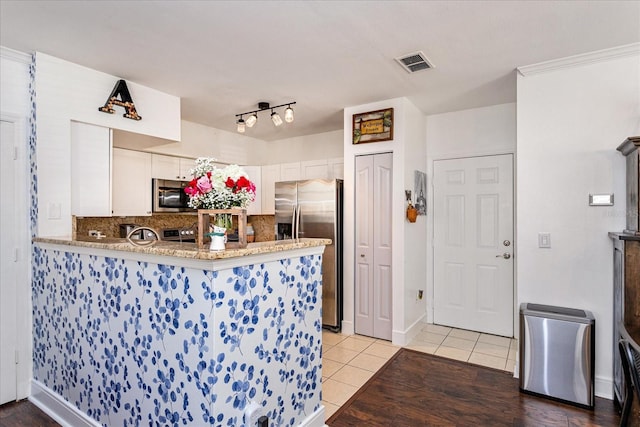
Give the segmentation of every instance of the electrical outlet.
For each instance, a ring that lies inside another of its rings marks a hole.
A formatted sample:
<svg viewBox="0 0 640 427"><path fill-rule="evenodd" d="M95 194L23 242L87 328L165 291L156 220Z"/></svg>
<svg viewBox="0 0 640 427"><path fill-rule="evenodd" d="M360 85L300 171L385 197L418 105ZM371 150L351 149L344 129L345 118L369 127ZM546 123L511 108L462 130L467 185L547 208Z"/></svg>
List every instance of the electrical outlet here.
<svg viewBox="0 0 640 427"><path fill-rule="evenodd" d="M264 410L262 406L255 401L251 401L245 408L244 413L244 423L245 427L257 427L259 419L264 416Z"/></svg>
<svg viewBox="0 0 640 427"><path fill-rule="evenodd" d="M94 237L99 235L100 233L100 231L96 230L89 230L88 233L89 236L93 236Z"/></svg>

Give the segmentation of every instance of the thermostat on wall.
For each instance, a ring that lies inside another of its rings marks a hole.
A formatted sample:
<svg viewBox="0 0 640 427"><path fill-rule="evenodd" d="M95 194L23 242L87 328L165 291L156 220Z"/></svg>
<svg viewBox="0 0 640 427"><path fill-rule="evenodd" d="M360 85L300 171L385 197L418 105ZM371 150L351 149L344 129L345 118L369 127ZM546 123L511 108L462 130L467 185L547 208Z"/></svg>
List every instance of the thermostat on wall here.
<svg viewBox="0 0 640 427"><path fill-rule="evenodd" d="M589 194L589 206L614 206L614 194Z"/></svg>

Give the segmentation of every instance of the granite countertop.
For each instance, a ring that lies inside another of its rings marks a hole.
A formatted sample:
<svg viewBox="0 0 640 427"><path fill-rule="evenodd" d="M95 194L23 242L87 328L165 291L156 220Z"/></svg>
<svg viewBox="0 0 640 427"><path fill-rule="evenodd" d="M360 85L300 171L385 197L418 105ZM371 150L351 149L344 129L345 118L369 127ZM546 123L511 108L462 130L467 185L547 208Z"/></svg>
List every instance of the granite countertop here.
<svg viewBox="0 0 640 427"><path fill-rule="evenodd" d="M45 243L102 249L142 253L194 259L209 260L224 259L277 252L332 244L330 239L313 239L307 238L301 239L248 243L247 247L242 249L229 249L221 251L198 250L196 243L183 243L171 241L157 241L154 245L142 246L133 245L123 238L106 237L98 239L94 237L85 237L74 239L67 237L37 237L32 240L37 243Z"/></svg>

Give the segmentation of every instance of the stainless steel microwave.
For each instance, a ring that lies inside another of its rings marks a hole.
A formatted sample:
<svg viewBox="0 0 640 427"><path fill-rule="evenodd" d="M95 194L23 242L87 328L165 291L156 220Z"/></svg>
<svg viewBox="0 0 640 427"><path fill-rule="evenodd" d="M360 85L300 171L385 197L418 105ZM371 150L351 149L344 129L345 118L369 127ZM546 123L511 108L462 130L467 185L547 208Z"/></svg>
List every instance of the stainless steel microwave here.
<svg viewBox="0 0 640 427"><path fill-rule="evenodd" d="M195 210L188 206L188 197L184 190L184 188L188 185L188 181L183 181L160 179L153 178L152 182L153 200L153 212L195 212Z"/></svg>

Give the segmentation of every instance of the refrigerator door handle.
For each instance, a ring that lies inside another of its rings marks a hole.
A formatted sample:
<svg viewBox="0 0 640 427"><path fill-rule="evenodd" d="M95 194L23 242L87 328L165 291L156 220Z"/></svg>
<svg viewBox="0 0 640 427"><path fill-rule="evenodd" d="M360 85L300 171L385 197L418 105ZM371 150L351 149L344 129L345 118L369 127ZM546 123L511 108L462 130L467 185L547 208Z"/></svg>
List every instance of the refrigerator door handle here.
<svg viewBox="0 0 640 427"><path fill-rule="evenodd" d="M295 224L296 212L297 207L295 204L292 209L291 229L291 239L294 239L296 236L296 227L295 229L296 222Z"/></svg>
<svg viewBox="0 0 640 427"><path fill-rule="evenodd" d="M300 219L301 207L299 204L296 208L296 214L295 233L295 239L299 239L299 233Z"/></svg>

